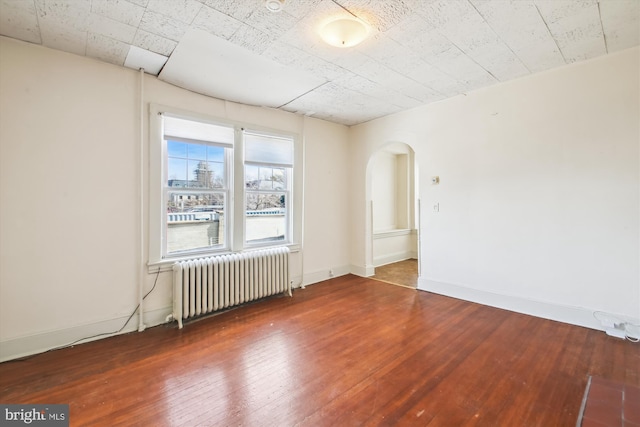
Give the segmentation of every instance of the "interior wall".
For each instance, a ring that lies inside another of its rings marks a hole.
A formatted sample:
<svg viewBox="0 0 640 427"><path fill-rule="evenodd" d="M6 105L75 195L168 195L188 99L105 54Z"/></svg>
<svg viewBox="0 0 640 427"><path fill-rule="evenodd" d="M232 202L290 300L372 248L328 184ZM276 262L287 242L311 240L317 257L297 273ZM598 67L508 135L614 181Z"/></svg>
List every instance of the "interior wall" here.
<svg viewBox="0 0 640 427"><path fill-rule="evenodd" d="M384 151L381 151L374 154L371 160L372 190L373 218L372 217L374 233L396 229L398 222L398 194L397 190L398 184L398 179L396 154Z"/></svg>
<svg viewBox="0 0 640 427"><path fill-rule="evenodd" d="M396 184L395 189L396 199L396 228L403 229L410 229L410 224L409 215L411 210L410 207L410 177L412 176L409 165L409 156L406 154L397 154L395 158L396 168Z"/></svg>
<svg viewBox="0 0 640 427"><path fill-rule="evenodd" d="M1 37L0 42L0 225L0 360L64 345L82 337L118 330L138 303L138 292L140 233L147 239L147 218L140 227L140 76L136 71ZM344 184L348 176L348 129L343 126L275 110L236 104L200 95L169 85L149 75L144 76L145 110L150 102L216 117L299 134L305 139L305 186L304 249L291 255L292 275L297 285L348 272L350 243L346 219L349 214L348 189ZM157 282L156 288L145 302L145 322L147 326L163 322L171 306L171 272L148 271L145 264L142 268L147 291ZM145 112L145 134L143 146L144 210L148 213L148 129ZM123 331L136 330L138 321L134 318ZM147 262L147 248L145 243L143 259Z"/></svg>
<svg viewBox="0 0 640 427"><path fill-rule="evenodd" d="M304 284L314 283L335 276L347 274L350 270L350 253L351 247L349 218L351 214L348 188L350 164L348 153L348 127L312 118L305 118L305 194L304 204L305 208L304 227L303 280Z"/></svg>
<svg viewBox="0 0 640 427"><path fill-rule="evenodd" d="M405 141L413 147L420 170L421 229L421 272L420 288L500 307L595 328L600 327L591 315L596 309L640 320L639 175L640 96L638 47L633 49L515 80L352 127L352 218L354 243L352 253L353 272L367 271L369 255L365 243L369 236L365 175L366 159L388 141ZM430 176L440 176L440 184L431 185ZM434 204L439 204L439 212L434 212Z"/></svg>
<svg viewBox="0 0 640 427"><path fill-rule="evenodd" d="M373 154L369 162L367 174L370 176L373 235L372 246L372 265L376 267L412 258L417 258L417 234L413 227L413 187L411 183L414 178L412 163L413 157L410 148L404 144L392 144Z"/></svg>

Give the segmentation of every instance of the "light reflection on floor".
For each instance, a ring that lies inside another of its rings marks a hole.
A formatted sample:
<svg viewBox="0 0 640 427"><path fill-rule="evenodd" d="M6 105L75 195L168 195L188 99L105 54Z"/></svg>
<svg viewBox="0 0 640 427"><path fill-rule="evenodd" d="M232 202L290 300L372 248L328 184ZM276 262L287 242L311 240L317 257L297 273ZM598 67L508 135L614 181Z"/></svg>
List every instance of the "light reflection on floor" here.
<svg viewBox="0 0 640 427"><path fill-rule="evenodd" d="M264 420L259 417L277 400L279 405L283 405L283 399L291 399L297 386L296 378L292 373L292 347L288 341L296 337L287 335L271 324L240 340L230 339L227 345L221 346L222 350L239 354L238 358L231 361L226 357L221 357L220 361L212 360L204 366L185 366L178 369L183 372L167 376L164 382L164 398L168 412L167 421L170 425L190 425L190 420L199 421L210 419L214 425L262 425Z"/></svg>

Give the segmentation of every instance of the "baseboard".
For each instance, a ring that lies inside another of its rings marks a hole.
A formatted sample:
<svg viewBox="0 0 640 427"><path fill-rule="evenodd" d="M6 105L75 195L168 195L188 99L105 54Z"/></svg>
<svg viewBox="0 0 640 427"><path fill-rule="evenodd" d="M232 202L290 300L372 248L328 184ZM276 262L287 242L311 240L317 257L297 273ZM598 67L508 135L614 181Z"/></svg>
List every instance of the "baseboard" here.
<svg viewBox="0 0 640 427"><path fill-rule="evenodd" d="M303 286L309 285L330 279L336 277L342 276L350 273L350 266L341 266L330 269L322 270L310 273L305 273L303 277Z"/></svg>
<svg viewBox="0 0 640 427"><path fill-rule="evenodd" d="M404 252L399 252L375 258L373 264L374 262L374 267L378 267L397 262L403 261L409 259L416 259L418 254L414 251L402 251Z"/></svg>
<svg viewBox="0 0 640 427"><path fill-rule="evenodd" d="M366 266L364 267L355 265L351 265L350 268L350 273L358 276L364 277L368 277L373 276L375 271L375 267L371 265Z"/></svg>
<svg viewBox="0 0 640 427"><path fill-rule="evenodd" d="M134 316L120 333L110 333L120 329L127 320L128 316L107 320L60 330L46 332L4 341L0 341L0 362L28 356L67 346L71 343L86 337L94 337L83 340L78 344L136 331L138 330L138 317ZM350 266L342 266L328 270L324 270L304 275L304 277L297 276L292 278L294 288L320 282L335 277L350 274ZM144 317L145 327L151 327L165 323L166 319L172 312L172 306L161 309L146 311Z"/></svg>
<svg viewBox="0 0 640 427"><path fill-rule="evenodd" d="M292 276L291 275L290 280L292 284L292 289L295 289L300 287L303 285L303 281L302 276Z"/></svg>
<svg viewBox="0 0 640 427"><path fill-rule="evenodd" d="M604 330L600 322L596 320L591 309L555 304L547 302L528 299L511 295L498 294L465 286L418 278L418 289L456 298L512 311L598 330ZM0 362L27 356L66 346L79 339L117 330L121 328L128 316L75 327L12 339L0 342ZM373 267L361 267L352 265L333 268L333 276L326 270L305 274L302 281L305 286L350 273L365 277L373 275ZM171 306L145 312L144 320L147 328L165 323L167 317L172 311ZM137 317L133 317L129 323L119 334L129 333L138 330ZM110 335L103 335L85 340L82 343L104 338Z"/></svg>
<svg viewBox="0 0 640 427"><path fill-rule="evenodd" d="M0 362L32 355L67 346L77 340L87 337L93 337L80 342L84 343L116 335L138 331L138 317L134 316L123 330L115 335L110 332L119 330L126 321L128 316L119 318L43 333L12 339L0 342ZM150 327L165 323L166 318L172 311L171 306L160 309L146 311L144 317L145 326ZM99 335L104 333L108 335Z"/></svg>
<svg viewBox="0 0 640 427"><path fill-rule="evenodd" d="M481 304L529 315L598 330L603 330L599 321L595 318L591 309L557 304L510 295L498 294L461 285L440 282L419 277L418 284L418 289Z"/></svg>

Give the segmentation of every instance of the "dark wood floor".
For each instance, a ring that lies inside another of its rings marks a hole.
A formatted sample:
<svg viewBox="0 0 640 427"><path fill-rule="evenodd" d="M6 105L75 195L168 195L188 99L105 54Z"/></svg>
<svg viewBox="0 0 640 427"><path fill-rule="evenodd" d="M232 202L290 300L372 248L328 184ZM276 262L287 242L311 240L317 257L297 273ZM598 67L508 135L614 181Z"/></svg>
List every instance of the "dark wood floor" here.
<svg viewBox="0 0 640 427"><path fill-rule="evenodd" d="M0 364L0 403L69 403L71 425L212 426L341 426L381 425L392 426L575 426L588 375L640 386L640 346L596 331L545 320L349 275L294 291L294 298L278 297L186 325L182 331L168 325L42 354L28 359Z"/></svg>

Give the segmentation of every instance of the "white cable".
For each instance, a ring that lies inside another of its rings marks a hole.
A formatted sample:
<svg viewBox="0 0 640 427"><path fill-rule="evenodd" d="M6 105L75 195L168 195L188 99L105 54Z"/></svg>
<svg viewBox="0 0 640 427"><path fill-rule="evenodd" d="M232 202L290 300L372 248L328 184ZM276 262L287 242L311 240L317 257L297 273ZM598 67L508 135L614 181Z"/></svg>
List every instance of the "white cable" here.
<svg viewBox="0 0 640 427"><path fill-rule="evenodd" d="M594 311L593 314L594 318L602 324L605 325L605 321L613 325L613 328L621 327L621 332L623 329L625 339L631 342L637 343L640 342L640 336L630 335L629 332L629 327L640 328L640 325L631 322L621 318L615 315L611 314L601 311Z"/></svg>

